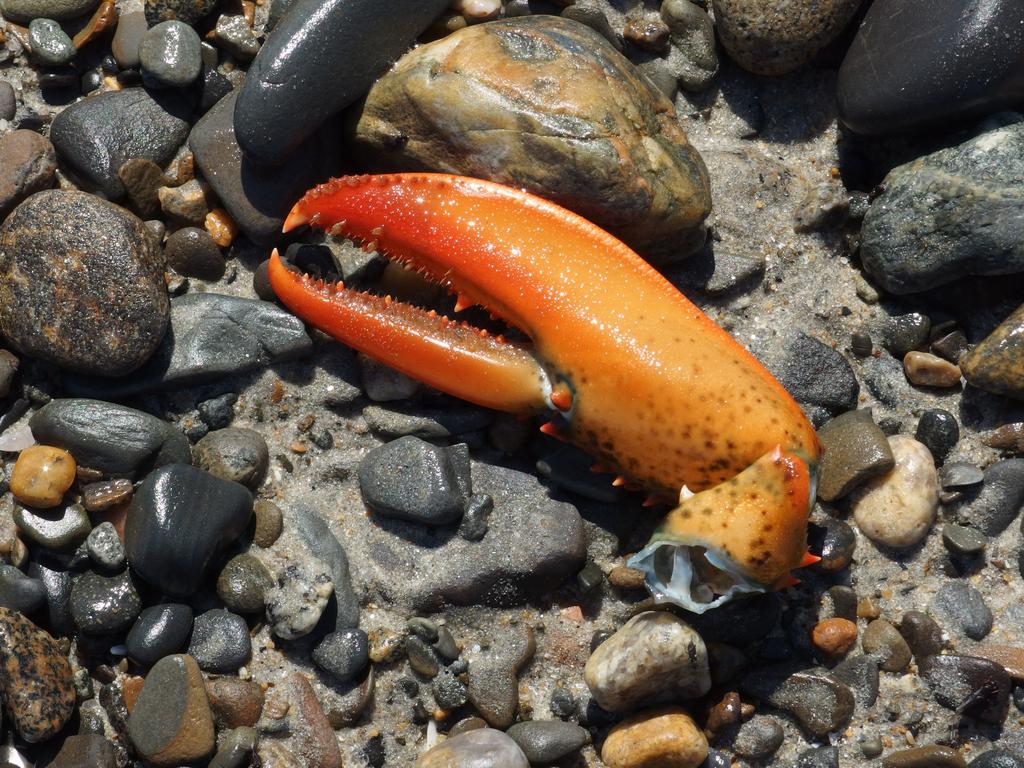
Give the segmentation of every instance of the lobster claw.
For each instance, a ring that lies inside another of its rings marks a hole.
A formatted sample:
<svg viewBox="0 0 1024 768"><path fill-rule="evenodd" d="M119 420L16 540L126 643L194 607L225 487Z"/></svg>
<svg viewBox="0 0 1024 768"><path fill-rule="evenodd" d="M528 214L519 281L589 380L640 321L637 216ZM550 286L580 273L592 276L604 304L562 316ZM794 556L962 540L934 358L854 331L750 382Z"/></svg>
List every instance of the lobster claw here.
<svg viewBox="0 0 1024 768"><path fill-rule="evenodd" d="M799 406L754 358L623 243L582 218L546 200L492 182L440 174L397 174L337 179L315 188L296 204L286 221L285 230L308 224L360 241L457 294L456 310L478 304L527 335L530 343L512 343L473 327L382 297L311 279L288 270L275 252L270 262L269 281L282 302L295 314L354 348L440 390L492 409L553 416L543 430L589 451L601 467L662 499L693 489L636 559L655 595L700 612L742 593L767 590L784 584L790 570L806 564L806 525L820 444Z"/></svg>

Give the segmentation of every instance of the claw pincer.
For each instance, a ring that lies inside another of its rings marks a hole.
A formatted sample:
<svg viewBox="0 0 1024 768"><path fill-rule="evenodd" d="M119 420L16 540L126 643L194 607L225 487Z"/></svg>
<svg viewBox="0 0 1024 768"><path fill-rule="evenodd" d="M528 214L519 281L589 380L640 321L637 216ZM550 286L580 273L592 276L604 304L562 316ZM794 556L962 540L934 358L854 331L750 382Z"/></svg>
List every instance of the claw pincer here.
<svg viewBox="0 0 1024 768"><path fill-rule="evenodd" d="M309 223L371 245L458 293L457 309L477 303L528 335L532 344L510 343L460 323L391 300L316 281L287 270L275 253L270 266L271 286L289 310L347 344L443 391L485 406L518 413L551 415L546 429L592 453L600 465L662 498L681 499L647 546L630 561L644 572L653 595L702 612L740 593L762 591L785 584L790 570L806 564L806 526L819 450L816 434L798 406L760 363L623 243L579 216L541 198L491 182L439 174L397 174L336 179L309 192L291 211L285 229Z"/></svg>

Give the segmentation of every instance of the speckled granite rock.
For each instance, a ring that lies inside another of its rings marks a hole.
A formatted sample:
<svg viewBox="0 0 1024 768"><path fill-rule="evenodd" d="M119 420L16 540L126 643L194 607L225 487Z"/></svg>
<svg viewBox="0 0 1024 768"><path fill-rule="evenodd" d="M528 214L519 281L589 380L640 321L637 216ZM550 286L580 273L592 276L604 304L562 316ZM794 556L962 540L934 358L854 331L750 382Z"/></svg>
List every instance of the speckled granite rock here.
<svg viewBox="0 0 1024 768"><path fill-rule="evenodd" d="M486 178L526 189L567 206L644 252L682 249L711 208L709 182L705 166L678 124L671 103L596 31L574 21L537 15L472 26L409 53L370 92L355 130L355 146L373 170L434 170Z"/></svg>
<svg viewBox="0 0 1024 768"><path fill-rule="evenodd" d="M32 743L45 741L61 730L71 717L76 699L70 664L52 637L19 614L0 607L0 697L3 703L5 720L9 719L21 738Z"/></svg>
<svg viewBox="0 0 1024 768"><path fill-rule="evenodd" d="M960 360L961 370L969 383L987 391L1019 399L1024 399L1024 304L1015 311L991 334Z"/></svg>

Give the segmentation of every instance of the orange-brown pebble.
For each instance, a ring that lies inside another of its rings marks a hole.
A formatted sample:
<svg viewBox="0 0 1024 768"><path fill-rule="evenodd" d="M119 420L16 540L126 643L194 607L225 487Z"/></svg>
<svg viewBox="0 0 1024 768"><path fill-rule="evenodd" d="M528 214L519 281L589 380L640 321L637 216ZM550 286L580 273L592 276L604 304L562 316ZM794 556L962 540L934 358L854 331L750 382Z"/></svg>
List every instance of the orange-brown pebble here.
<svg viewBox="0 0 1024 768"><path fill-rule="evenodd" d="M909 381L917 386L942 387L956 387L960 382L962 373L958 366L933 354L917 351L910 351L905 356L903 362L906 375Z"/></svg>
<svg viewBox="0 0 1024 768"><path fill-rule="evenodd" d="M118 14L113 0L103 0L85 26L73 37L72 42L75 49L79 50L115 24L118 18Z"/></svg>
<svg viewBox="0 0 1024 768"><path fill-rule="evenodd" d="M643 588L645 579L643 571L625 566L617 566L609 572L607 579L610 585L617 589L624 590L638 590Z"/></svg>
<svg viewBox="0 0 1024 768"><path fill-rule="evenodd" d="M21 502L29 506L43 508L54 507L61 503L64 493L70 488L76 477L76 462L69 452L55 447L39 445L34 445L22 451L17 459L12 473L10 485L13 495Z"/></svg>
<svg viewBox="0 0 1024 768"><path fill-rule="evenodd" d="M876 619L880 616L880 609L877 604L872 598L868 597L858 601L857 608L857 618Z"/></svg>
<svg viewBox="0 0 1024 768"><path fill-rule="evenodd" d="M685 711L677 707L667 707L639 713L621 722L611 730L601 750L601 760L610 768L697 768L705 759L708 752L708 742L704 735Z"/></svg>
<svg viewBox="0 0 1024 768"><path fill-rule="evenodd" d="M133 710L144 683L144 678L140 676L129 676L124 681L122 688L122 695L125 707L130 715Z"/></svg>
<svg viewBox="0 0 1024 768"><path fill-rule="evenodd" d="M226 210L222 208L215 208L206 215L204 223L205 228L210 235L217 244L222 247L227 247L232 243L237 233L237 226Z"/></svg>
<svg viewBox="0 0 1024 768"><path fill-rule="evenodd" d="M820 622L813 627L812 634L812 643L821 652L830 657L837 658L846 654L856 641L857 635L857 625L852 621L841 618L832 618Z"/></svg>

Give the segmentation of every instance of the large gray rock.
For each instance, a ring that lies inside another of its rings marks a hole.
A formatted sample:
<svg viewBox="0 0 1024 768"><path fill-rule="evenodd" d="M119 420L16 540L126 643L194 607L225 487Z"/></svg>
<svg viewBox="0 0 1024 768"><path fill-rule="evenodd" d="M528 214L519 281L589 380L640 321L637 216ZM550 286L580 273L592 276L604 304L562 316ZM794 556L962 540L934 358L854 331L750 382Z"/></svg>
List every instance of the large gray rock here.
<svg viewBox="0 0 1024 768"><path fill-rule="evenodd" d="M892 170L882 183L883 192L873 202L863 221L861 255L865 269L885 290L898 294L908 294L948 283L969 275L997 275L1024 272L1024 240L1020 235L1024 219L1024 121L986 132L959 146L942 150Z"/></svg>
<svg viewBox="0 0 1024 768"><path fill-rule="evenodd" d="M73 394L111 398L189 386L264 367L274 362L304 355L312 351L312 342L300 320L271 303L211 293L190 293L171 300L171 323L162 343L148 363L130 377L117 380L100 380L90 377L66 377L66 389Z"/></svg>

